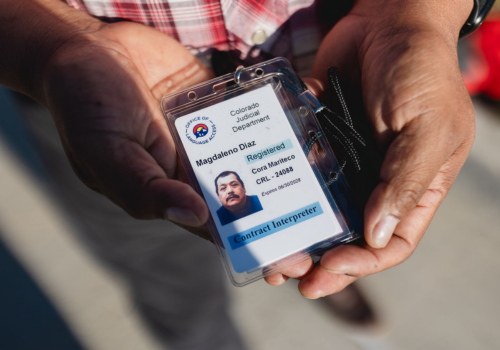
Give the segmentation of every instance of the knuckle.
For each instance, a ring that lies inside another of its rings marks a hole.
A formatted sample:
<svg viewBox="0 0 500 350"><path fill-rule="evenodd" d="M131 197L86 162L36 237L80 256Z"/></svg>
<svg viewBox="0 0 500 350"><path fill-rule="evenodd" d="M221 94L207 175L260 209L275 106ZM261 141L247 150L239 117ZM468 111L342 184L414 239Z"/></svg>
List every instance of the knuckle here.
<svg viewBox="0 0 500 350"><path fill-rule="evenodd" d="M418 244L418 242L413 239L409 238L403 238L398 236L394 236L398 238L399 238L403 246L401 249L401 254L400 254L398 259L395 263L395 265L399 265L407 260L412 256L415 251Z"/></svg>
<svg viewBox="0 0 500 350"><path fill-rule="evenodd" d="M422 196L426 189L425 185L419 181L413 180L405 180L400 187L396 192L396 199L395 203L396 207L403 210L408 211L415 207L419 202Z"/></svg>

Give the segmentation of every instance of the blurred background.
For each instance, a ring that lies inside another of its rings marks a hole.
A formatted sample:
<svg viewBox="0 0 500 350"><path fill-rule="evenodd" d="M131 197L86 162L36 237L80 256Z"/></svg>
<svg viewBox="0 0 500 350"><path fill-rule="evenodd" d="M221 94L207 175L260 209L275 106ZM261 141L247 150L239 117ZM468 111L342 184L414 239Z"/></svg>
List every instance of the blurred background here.
<svg viewBox="0 0 500 350"><path fill-rule="evenodd" d="M293 280L280 287L271 287L261 281L242 288L233 287L228 283L231 299L231 314L249 349L368 349L500 349L500 301L500 176L500 10L497 4L490 17L477 32L460 42L458 49L464 80L473 98L477 120L476 140L469 158L415 253L408 261L392 269L361 280L359 284L379 321L377 327L366 327L347 322L331 313L324 303L306 300L300 296ZM60 203L54 198L46 172L25 124L19 116L22 112L12 92L0 86L0 350L21 350L28 349L155 350L164 348L148 329L131 300L129 287L116 273L100 264L77 238L78 227L65 215Z"/></svg>

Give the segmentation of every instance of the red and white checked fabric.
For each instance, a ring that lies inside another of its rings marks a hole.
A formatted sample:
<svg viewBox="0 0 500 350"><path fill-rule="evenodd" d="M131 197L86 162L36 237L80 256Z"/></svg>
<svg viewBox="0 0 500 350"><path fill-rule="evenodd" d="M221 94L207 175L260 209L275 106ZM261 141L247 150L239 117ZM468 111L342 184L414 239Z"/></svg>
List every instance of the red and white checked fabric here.
<svg viewBox="0 0 500 350"><path fill-rule="evenodd" d="M243 60L248 56L257 56L262 51L273 56L283 56L292 59L315 52L321 41L321 32L317 21L315 0L67 0L69 5L97 17L126 19L152 26L176 39L195 54L199 54L211 48L226 51L236 50L240 52L240 56ZM251 37L259 30L266 33L267 39L262 45L255 45Z"/></svg>

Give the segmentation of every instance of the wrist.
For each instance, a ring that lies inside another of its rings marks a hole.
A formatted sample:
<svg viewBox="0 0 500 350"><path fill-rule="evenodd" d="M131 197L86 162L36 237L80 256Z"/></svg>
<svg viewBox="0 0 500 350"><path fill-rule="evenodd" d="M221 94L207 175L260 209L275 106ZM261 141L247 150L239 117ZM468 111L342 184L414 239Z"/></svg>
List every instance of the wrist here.
<svg viewBox="0 0 500 350"><path fill-rule="evenodd" d="M451 43L456 44L461 29L467 20L473 8L474 4L474 0L451 0L447 1L425 0L358 0L353 8L352 13L366 17L372 17L370 21L376 29L384 29L393 32L398 30L405 31L419 31L428 32L443 37Z"/></svg>

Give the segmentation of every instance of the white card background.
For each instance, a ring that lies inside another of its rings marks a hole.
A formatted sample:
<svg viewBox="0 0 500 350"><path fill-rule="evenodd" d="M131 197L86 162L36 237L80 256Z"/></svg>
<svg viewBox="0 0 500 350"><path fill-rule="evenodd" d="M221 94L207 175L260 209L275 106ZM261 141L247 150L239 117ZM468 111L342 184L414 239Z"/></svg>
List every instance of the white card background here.
<svg viewBox="0 0 500 350"><path fill-rule="evenodd" d="M266 86L176 119L175 125L200 185L223 242L235 271L240 273L268 265L318 242L343 232L296 138L271 85ZM237 172L244 182L247 195L258 195L263 210L222 226L216 213L221 205L215 189L214 179L222 172L228 170ZM229 237L280 217L316 202L320 205L323 213L282 230L260 238L240 247L233 249L229 241ZM289 139L292 148L248 164L245 160L246 156ZM214 161L210 164L199 165L202 160L237 147L237 152ZM209 128L206 135L198 138L193 134L192 129L198 123L203 123ZM296 157L292 160L270 168L267 164L292 155ZM235 111L258 102L259 107L236 115ZM237 118L259 110L259 115L239 122ZM300 178L300 182L279 190L278 186ZM264 120L241 130L233 129L259 119ZM292 172L277 176L276 172L290 167L294 168ZM238 145L255 142L255 146L241 150ZM257 185L257 180L266 177L271 180ZM275 188L278 190L267 195L262 194ZM254 174L256 168L268 167ZM192 140L199 142L210 140L203 144L195 144Z"/></svg>

